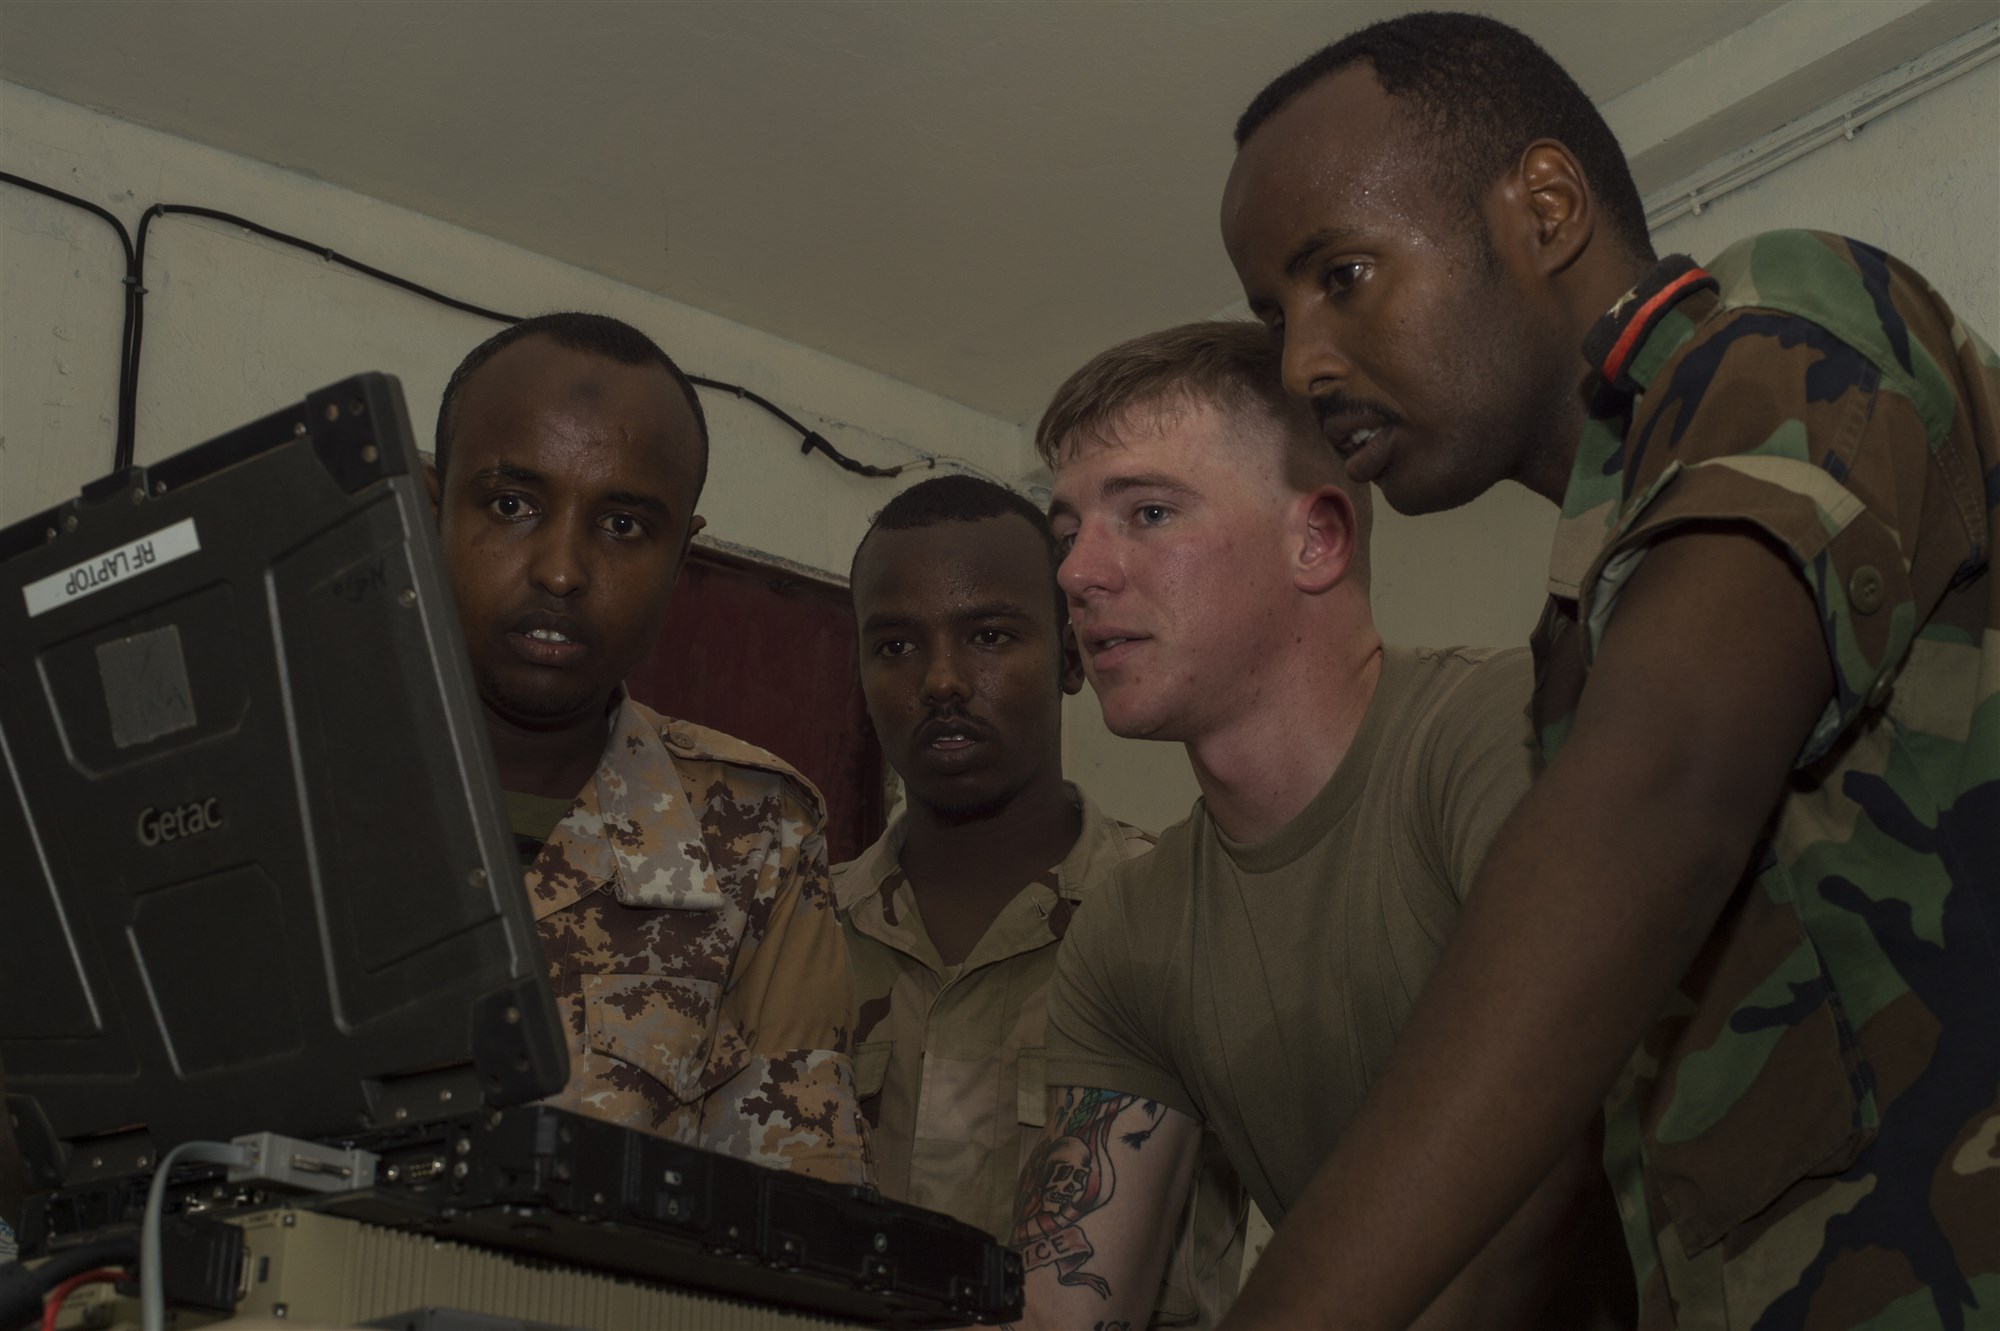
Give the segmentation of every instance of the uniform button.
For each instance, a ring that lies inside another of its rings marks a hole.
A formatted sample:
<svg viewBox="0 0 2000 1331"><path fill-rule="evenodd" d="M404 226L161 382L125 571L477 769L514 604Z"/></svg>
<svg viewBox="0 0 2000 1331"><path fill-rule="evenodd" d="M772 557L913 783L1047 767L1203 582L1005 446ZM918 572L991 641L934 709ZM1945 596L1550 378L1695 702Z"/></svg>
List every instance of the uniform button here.
<svg viewBox="0 0 2000 1331"><path fill-rule="evenodd" d="M692 737L689 731L679 728L674 728L669 735L669 742L676 747L683 748L692 748Z"/></svg>
<svg viewBox="0 0 2000 1331"><path fill-rule="evenodd" d="M1872 614L1881 607L1884 591L1884 582L1878 570L1873 565L1863 565L1853 573L1849 585L1850 602L1854 609L1864 614Z"/></svg>

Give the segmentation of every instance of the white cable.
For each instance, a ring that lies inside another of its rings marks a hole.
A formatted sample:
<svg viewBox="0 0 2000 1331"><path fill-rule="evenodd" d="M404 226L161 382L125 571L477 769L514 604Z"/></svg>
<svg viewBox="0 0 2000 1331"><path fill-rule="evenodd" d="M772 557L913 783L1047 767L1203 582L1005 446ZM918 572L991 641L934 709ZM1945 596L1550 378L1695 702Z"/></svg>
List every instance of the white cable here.
<svg viewBox="0 0 2000 1331"><path fill-rule="evenodd" d="M249 1153L243 1146L211 1141L190 1141L174 1147L159 1162L149 1189L140 1238L140 1286L143 1331L165 1331L165 1305L161 1250L162 1246L161 1231L166 1190L172 1167L182 1162L240 1165L248 1163Z"/></svg>

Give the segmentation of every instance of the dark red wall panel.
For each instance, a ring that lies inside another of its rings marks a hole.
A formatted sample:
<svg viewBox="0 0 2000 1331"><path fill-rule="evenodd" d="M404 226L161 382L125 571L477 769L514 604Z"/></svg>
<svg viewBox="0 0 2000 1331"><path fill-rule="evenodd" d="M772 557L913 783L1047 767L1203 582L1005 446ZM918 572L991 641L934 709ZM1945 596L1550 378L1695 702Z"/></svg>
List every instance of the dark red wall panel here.
<svg viewBox="0 0 2000 1331"><path fill-rule="evenodd" d="M823 793L829 806L829 852L834 863L851 858L880 834L883 818L883 763L859 687L855 632L848 595L836 586L698 548L689 554L661 640L627 680L632 696L656 710L723 731L772 751L805 773Z"/></svg>

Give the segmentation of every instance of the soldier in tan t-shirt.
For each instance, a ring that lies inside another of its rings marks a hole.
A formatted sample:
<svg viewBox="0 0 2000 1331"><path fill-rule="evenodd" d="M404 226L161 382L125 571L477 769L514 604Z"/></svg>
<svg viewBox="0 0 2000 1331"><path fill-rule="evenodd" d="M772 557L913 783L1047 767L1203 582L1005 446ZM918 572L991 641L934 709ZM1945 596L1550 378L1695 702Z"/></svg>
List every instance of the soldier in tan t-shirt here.
<svg viewBox="0 0 2000 1331"><path fill-rule="evenodd" d="M1489 842L1534 776L1525 652L1386 650L1372 624L1367 582L1368 501L1283 389L1274 342L1258 324L1209 323L1140 338L1101 355L1060 388L1038 431L1038 447L1055 474L1051 520L1064 556L1059 572L1088 675L1113 733L1184 743L1203 796L1188 820L1167 831L1153 855L1119 868L1067 934L1050 998L1049 1123L1020 1184L1028 1326L1116 1325L1149 1287L1204 1129L1218 1135L1261 1210L1279 1223L1363 1099L1428 975ZM1575 1202L1593 1175L1587 1143L1425 1315L1424 1327L1540 1326Z"/></svg>
<svg viewBox="0 0 2000 1331"><path fill-rule="evenodd" d="M858 859L835 869L836 890L861 997L855 1064L883 1192L950 1214L1007 1239L1016 1225L1015 1180L1044 1122L1044 1017L1059 944L1108 872L1151 848L1151 835L1109 817L1061 775L1061 703L1082 681L1069 641L1046 517L1017 494L975 477L949 476L915 485L885 507L856 551L851 573L864 694L885 755L903 780L908 806ZM1184 1206L1176 1250L1150 1309L1155 1327L1212 1327L1238 1284L1245 1202L1218 1149L1208 1150L1201 1180Z"/></svg>

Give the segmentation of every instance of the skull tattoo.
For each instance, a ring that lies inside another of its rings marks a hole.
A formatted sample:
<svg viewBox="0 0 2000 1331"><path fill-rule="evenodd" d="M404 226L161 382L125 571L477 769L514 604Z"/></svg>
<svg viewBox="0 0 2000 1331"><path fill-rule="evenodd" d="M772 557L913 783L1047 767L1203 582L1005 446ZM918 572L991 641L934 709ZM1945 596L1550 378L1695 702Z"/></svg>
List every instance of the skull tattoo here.
<svg viewBox="0 0 2000 1331"><path fill-rule="evenodd" d="M1044 1160L1041 1187L1041 1209L1044 1214L1055 1217L1074 1210L1089 1180L1091 1171L1090 1151L1082 1141L1074 1137L1065 1136L1057 1140L1049 1149Z"/></svg>

